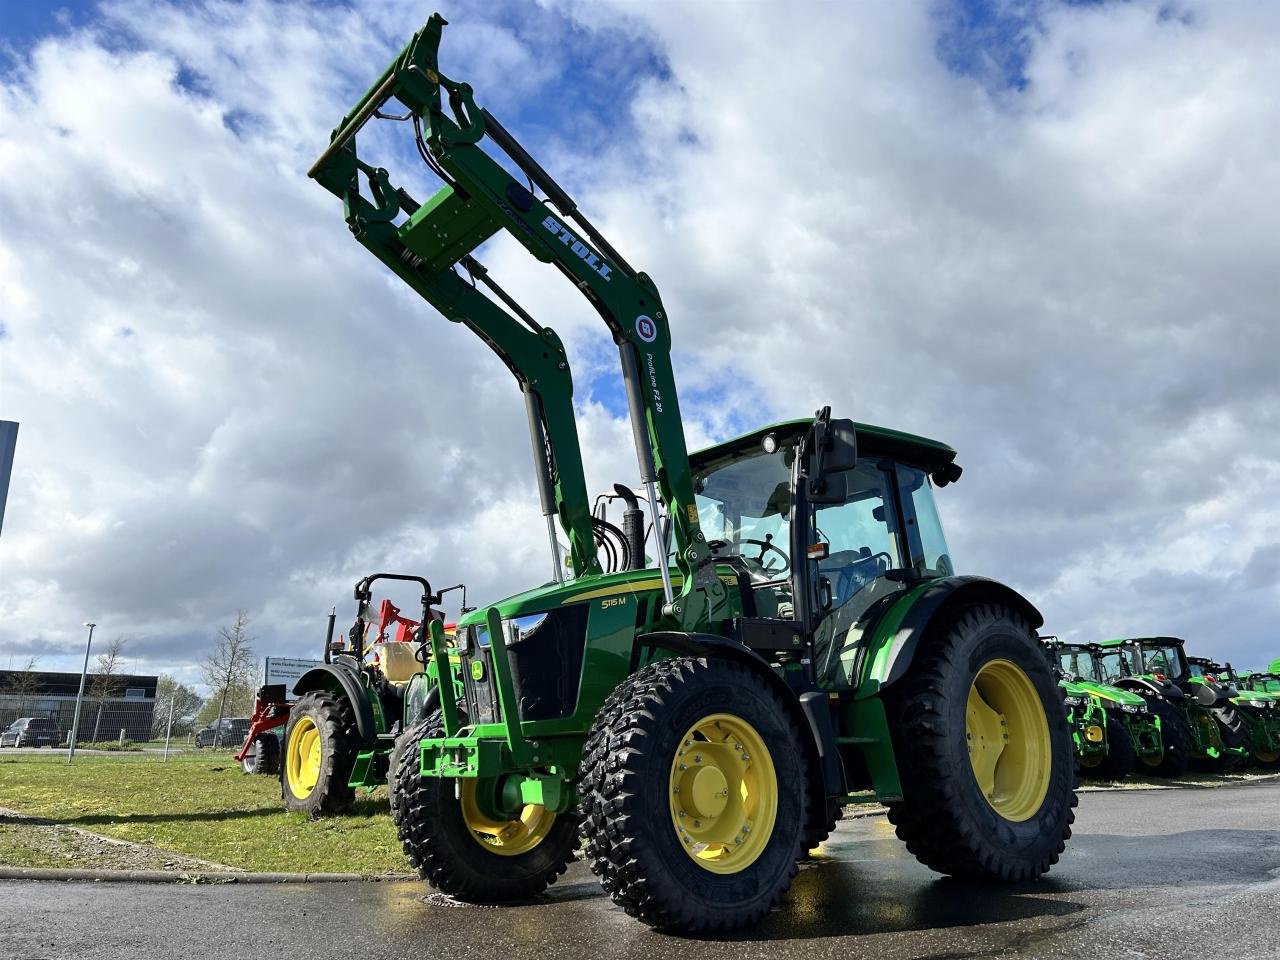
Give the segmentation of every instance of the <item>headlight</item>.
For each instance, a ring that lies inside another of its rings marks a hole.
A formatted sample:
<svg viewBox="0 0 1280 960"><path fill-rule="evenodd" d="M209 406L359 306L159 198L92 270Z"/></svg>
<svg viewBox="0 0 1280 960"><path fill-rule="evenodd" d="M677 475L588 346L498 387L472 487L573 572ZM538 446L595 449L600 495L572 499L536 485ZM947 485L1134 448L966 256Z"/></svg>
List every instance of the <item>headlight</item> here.
<svg viewBox="0 0 1280 960"><path fill-rule="evenodd" d="M1121 710L1126 713L1134 714L1145 713L1147 707L1143 704L1119 704Z"/></svg>
<svg viewBox="0 0 1280 960"><path fill-rule="evenodd" d="M1067 695L1063 698L1065 703L1070 706L1084 706L1087 702L1087 696Z"/></svg>
<svg viewBox="0 0 1280 960"><path fill-rule="evenodd" d="M1266 708L1269 704L1269 701L1259 700L1250 700L1248 702L1251 707L1262 709Z"/></svg>

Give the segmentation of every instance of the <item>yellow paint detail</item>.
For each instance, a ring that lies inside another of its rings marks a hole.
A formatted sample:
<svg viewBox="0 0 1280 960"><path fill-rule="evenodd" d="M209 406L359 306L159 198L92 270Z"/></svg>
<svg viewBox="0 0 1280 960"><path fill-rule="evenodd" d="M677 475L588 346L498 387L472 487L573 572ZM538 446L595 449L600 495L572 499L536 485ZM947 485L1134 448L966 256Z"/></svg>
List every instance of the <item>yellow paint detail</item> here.
<svg viewBox="0 0 1280 960"><path fill-rule="evenodd" d="M977 673L968 695L966 707L966 737L971 766L976 783L993 809L1008 821L1025 822L1040 810L1048 791L1053 755L1046 712L1036 688L1021 667L1009 660L998 659L987 662Z"/></svg>
<svg viewBox="0 0 1280 960"><path fill-rule="evenodd" d="M706 716L684 732L671 763L669 783L669 810L675 832L687 854L702 868L717 874L734 874L747 868L763 853L769 842L777 818L779 789L772 757L760 734L747 721L726 712Z"/></svg>
<svg viewBox="0 0 1280 960"><path fill-rule="evenodd" d="M557 814L540 805L526 804L517 818L505 821L492 820L482 812L476 798L477 780L463 777L460 782L460 801L462 816L477 843L492 853L502 856L517 856L528 852L536 847L546 838L554 823Z"/></svg>
<svg viewBox="0 0 1280 960"><path fill-rule="evenodd" d="M699 515L695 504L688 504L686 508L689 522L696 525L699 521Z"/></svg>
<svg viewBox="0 0 1280 960"><path fill-rule="evenodd" d="M294 726L289 736L286 751L286 775L291 793L299 800L305 800L314 790L319 778L323 753L320 731L311 717L303 715Z"/></svg>
<svg viewBox="0 0 1280 960"><path fill-rule="evenodd" d="M562 606L602 597L613 596L629 596L638 593L661 589L663 580L659 577L596 589L573 595L562 600ZM737 579L731 575L721 575L720 579L724 583L731 586L736 585ZM682 576L672 574L672 583L674 588L680 588L683 584Z"/></svg>
<svg viewBox="0 0 1280 960"><path fill-rule="evenodd" d="M1085 728L1085 736L1088 741L1094 743L1101 743L1104 738L1104 732L1101 726L1095 725L1091 725Z"/></svg>

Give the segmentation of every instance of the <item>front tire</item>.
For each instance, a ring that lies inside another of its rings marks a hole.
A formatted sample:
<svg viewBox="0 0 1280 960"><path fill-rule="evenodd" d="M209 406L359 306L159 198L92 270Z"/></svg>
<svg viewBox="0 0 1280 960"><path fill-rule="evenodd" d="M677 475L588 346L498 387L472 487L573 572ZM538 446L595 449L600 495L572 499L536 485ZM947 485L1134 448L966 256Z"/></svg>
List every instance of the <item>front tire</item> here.
<svg viewBox="0 0 1280 960"><path fill-rule="evenodd" d="M935 871L967 878L1006 881L1029 881L1046 873L1064 851L1074 817L1074 753L1059 689L1030 626L1020 615L1000 605L980 605L963 610L948 624L925 637L891 704L892 728L904 799L888 804L888 816L910 852Z"/></svg>
<svg viewBox="0 0 1280 960"><path fill-rule="evenodd" d="M282 796L287 810L306 813L311 818L346 811L354 800L354 790L348 784L360 746L354 711L345 697L326 691L312 691L301 696L292 706L284 740L284 761L281 771Z"/></svg>
<svg viewBox="0 0 1280 960"><path fill-rule="evenodd" d="M1147 700L1150 712L1159 718L1163 753L1158 762L1153 763L1144 757L1142 761L1152 775L1164 778L1175 779L1185 776L1190 764L1193 742L1192 732L1184 711L1166 700L1158 698Z"/></svg>
<svg viewBox="0 0 1280 960"><path fill-rule="evenodd" d="M518 818L508 821L492 821L480 811L476 792L493 784L471 778L422 777L419 745L423 739L442 737L444 730L441 714L437 710L411 729L397 742L391 810L406 857L421 877L437 889L465 902L498 904L525 901L539 894L566 870L577 846L577 823L571 814L556 814L540 806L526 805Z"/></svg>
<svg viewBox="0 0 1280 960"><path fill-rule="evenodd" d="M584 750L580 782L583 836L589 865L611 897L628 914L655 928L684 933L723 931L758 922L781 900L796 873L804 836L807 789L806 764L797 731L785 704L757 673L740 664L717 659L679 658L657 662L631 676L614 692L598 714Z"/></svg>
<svg viewBox="0 0 1280 960"><path fill-rule="evenodd" d="M1106 711L1106 730L1107 754L1097 766L1089 771L1090 775L1102 780L1111 781L1122 780L1131 774L1137 763L1137 752L1126 726L1112 711Z"/></svg>

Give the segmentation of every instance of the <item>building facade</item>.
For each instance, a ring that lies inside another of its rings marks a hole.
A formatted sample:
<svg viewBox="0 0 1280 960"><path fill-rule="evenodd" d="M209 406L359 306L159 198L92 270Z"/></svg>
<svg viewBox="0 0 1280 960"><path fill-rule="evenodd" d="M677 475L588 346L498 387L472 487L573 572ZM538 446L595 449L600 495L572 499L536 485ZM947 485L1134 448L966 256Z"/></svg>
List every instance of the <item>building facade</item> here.
<svg viewBox="0 0 1280 960"><path fill-rule="evenodd" d="M112 678L116 697L93 698L94 676L87 678L78 739L80 743L119 739L122 729L127 740L144 741L151 739L158 677L153 676L119 675ZM65 739L69 735L73 722L76 699L81 677L79 673L31 672L0 670L0 727L6 727L19 717L49 717L56 721Z"/></svg>

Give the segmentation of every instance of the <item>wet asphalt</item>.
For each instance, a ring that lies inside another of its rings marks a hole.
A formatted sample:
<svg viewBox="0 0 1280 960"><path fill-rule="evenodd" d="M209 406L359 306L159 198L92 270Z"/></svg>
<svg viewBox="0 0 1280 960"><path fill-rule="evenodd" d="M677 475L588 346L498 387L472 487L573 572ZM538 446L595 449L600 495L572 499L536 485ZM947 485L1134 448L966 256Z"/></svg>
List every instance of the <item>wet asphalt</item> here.
<svg viewBox="0 0 1280 960"><path fill-rule="evenodd" d="M615 908L580 862L536 904L501 908L460 906L416 883L214 886L9 881L0 883L0 958L335 958L584 958L745 957L933 960L988 957L1095 958L1114 960L1191 957L1242 960L1280 957L1280 780L1233 787L1082 794L1075 837L1048 879L1020 888L983 887L939 877L910 858L882 817L846 820L824 848L824 856L804 866L785 903L760 926L723 941L691 941L650 931Z"/></svg>

